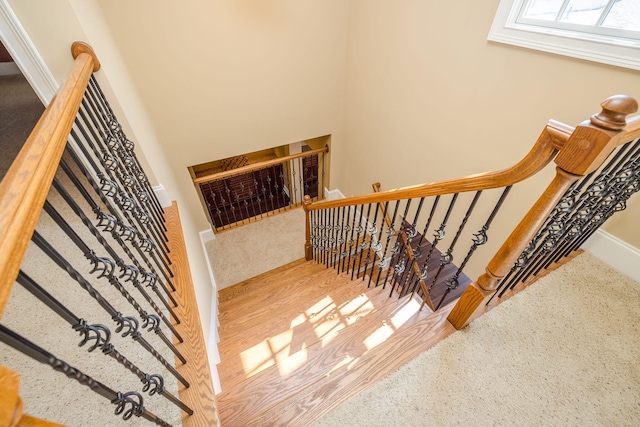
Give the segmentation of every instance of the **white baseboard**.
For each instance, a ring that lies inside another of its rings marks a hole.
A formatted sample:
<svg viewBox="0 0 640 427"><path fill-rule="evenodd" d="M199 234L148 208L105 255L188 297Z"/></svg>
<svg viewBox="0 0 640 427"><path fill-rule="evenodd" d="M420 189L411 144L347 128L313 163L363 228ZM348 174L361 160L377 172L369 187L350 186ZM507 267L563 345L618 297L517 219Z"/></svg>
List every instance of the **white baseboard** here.
<svg viewBox="0 0 640 427"><path fill-rule="evenodd" d="M210 323L208 342L208 356L212 372L212 376L214 384L214 391L217 395L222 391L216 365L221 362L218 349L218 344L220 340L218 332L219 323L218 316L218 299L217 286L210 261L206 249L206 243L216 237L210 228L199 232L199 235L209 274L212 285L211 307Z"/></svg>
<svg viewBox="0 0 640 427"><path fill-rule="evenodd" d="M637 267L640 265L640 249L634 247L603 230L599 229L593 235L581 248L589 252L616 270L636 281L640 283L640 268Z"/></svg>
<svg viewBox="0 0 640 427"><path fill-rule="evenodd" d="M329 201L334 200L343 199L347 197L338 189L330 190L326 189L325 187L324 190L325 199Z"/></svg>
<svg viewBox="0 0 640 427"><path fill-rule="evenodd" d="M172 205L171 199L162 184L159 184L159 185L152 188L160 204L163 208L168 207Z"/></svg>

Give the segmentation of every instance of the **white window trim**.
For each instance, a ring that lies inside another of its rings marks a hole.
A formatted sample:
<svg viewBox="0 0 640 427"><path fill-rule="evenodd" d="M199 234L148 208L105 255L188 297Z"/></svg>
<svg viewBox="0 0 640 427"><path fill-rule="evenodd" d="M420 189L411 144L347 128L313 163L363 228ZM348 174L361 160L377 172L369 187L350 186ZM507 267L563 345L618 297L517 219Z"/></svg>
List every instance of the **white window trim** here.
<svg viewBox="0 0 640 427"><path fill-rule="evenodd" d="M631 69L640 70L640 41L632 41L625 39L622 43L614 44L611 39L605 36L532 25L522 24L516 22L517 17L524 0L501 0L488 36L488 40L567 56Z"/></svg>

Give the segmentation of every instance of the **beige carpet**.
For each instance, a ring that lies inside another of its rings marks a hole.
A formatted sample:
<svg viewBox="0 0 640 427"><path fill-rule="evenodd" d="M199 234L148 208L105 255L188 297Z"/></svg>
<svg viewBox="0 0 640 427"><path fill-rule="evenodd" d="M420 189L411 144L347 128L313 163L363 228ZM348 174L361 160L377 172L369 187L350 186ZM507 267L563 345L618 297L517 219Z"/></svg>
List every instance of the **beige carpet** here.
<svg viewBox="0 0 640 427"><path fill-rule="evenodd" d="M19 74L13 75L0 76L0 179L3 177L44 110L44 107L24 77Z"/></svg>
<svg viewBox="0 0 640 427"><path fill-rule="evenodd" d="M135 417L127 421L113 414L115 406L88 388L0 342L0 364L21 374L20 395L23 400L25 413L72 427L125 425L130 426L149 426L151 422ZM141 391L142 384L138 377L99 350L88 353L89 344L78 348L81 338L68 323L19 285L15 284L1 321L3 325L20 334L81 371L117 391ZM116 326L109 316L74 280L31 242L22 266L24 271L76 315L91 323L105 324L111 331L111 342L120 353L146 373L164 376L166 390L177 397L179 385L176 379L155 358L129 337L124 338L115 332ZM20 76L0 76L0 177L4 176L11 162L22 146L44 108L24 78ZM105 278L97 279L95 274L90 273L91 265L84 255L66 236L45 212L39 219L37 229L112 306L126 316L139 317L137 312ZM99 256L108 256L105 250L90 233L56 192L52 190L48 199L73 227L83 240L93 248ZM175 426L181 425L181 411L158 394L143 393L145 408ZM174 363L174 355L155 333L140 329L141 335L170 363ZM57 176L89 216L93 219L90 208L61 172ZM128 282L125 287L148 314L154 310ZM111 237L107 236L109 243L124 260L128 256ZM162 329L170 336L168 329L162 324ZM154 295L155 304L162 305Z"/></svg>
<svg viewBox="0 0 640 427"><path fill-rule="evenodd" d="M358 395L316 423L314 427L337 426L489 426L640 426L640 285L614 271L586 252L477 320L464 330L456 333L368 390Z"/></svg>
<svg viewBox="0 0 640 427"><path fill-rule="evenodd" d="M217 234L214 239L206 243L206 248L211 264L218 291L222 289L304 257L305 227L305 216L302 208L297 208L283 213L274 215L250 224Z"/></svg>

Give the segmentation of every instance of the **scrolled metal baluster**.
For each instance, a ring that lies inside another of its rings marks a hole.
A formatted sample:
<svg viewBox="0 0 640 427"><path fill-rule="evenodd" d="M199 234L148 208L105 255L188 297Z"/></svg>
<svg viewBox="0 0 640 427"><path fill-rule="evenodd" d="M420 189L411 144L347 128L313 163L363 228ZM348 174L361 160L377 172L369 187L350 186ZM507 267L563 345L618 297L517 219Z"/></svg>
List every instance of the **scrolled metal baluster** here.
<svg viewBox="0 0 640 427"><path fill-rule="evenodd" d="M118 156L122 165L115 172L120 179L124 175L130 174L135 179L134 184L139 187L144 188L153 193L146 175L141 168L135 157L134 146L133 142L127 139L120 125L114 116L108 117L102 109L98 108L99 103L93 91L91 86L89 86L82 104L93 124L101 134L102 138L95 138L93 141L98 144L102 144L109 151L112 156ZM154 226L161 235L166 239L165 231L166 231L162 209L159 204L149 203L145 205L151 213L154 218ZM153 200L157 202L157 199L154 193ZM84 120L88 123L86 117L82 116Z"/></svg>
<svg viewBox="0 0 640 427"><path fill-rule="evenodd" d="M47 365L56 371L61 373L69 378L74 380L117 405L116 410L124 399L125 394L115 391L98 381L87 375L28 340L2 325L0 325L0 341L1 341L36 361ZM140 398L139 402L132 402L140 405L133 410L132 415L139 414L139 416L164 427L170 427L172 426L149 411L145 410L142 404L142 397L138 395ZM116 416L122 414L123 410L116 412Z"/></svg>
<svg viewBox="0 0 640 427"><path fill-rule="evenodd" d="M358 258L358 262L357 269L352 270L351 280L355 279L353 274L357 272L356 277L360 272L361 264L363 256L364 251L369 249L369 242L367 239L367 232L368 220L371 210L372 204L367 204L367 214L363 217L362 213L364 209L361 211L360 222L359 226L362 230L362 241L359 246L360 246L360 255Z"/></svg>
<svg viewBox="0 0 640 427"><path fill-rule="evenodd" d="M117 123L117 119L111 108L94 76L91 76L88 88L90 90L94 90L102 105L104 105L107 117ZM135 144L124 135L124 132L121 131L121 127L118 122L119 133L123 140L123 145L125 149L134 159L139 168L140 164L135 153ZM157 198L150 187L149 188L153 196L152 200L154 201L156 207L162 216L163 210ZM162 217L162 218L164 222L164 217Z"/></svg>
<svg viewBox="0 0 640 427"><path fill-rule="evenodd" d="M98 119L92 114L90 106L87 105L88 99L84 99L83 102L87 115L80 109L75 123L84 138L79 138L73 131L72 134L77 143L77 145L83 153L85 157L90 157L89 153L83 141L88 145L98 160L100 156L97 145L102 145L103 139L107 141L106 148L111 151L107 152L103 147L103 157L109 159L117 157L117 151L112 146L121 144L117 139L104 133L104 128L97 123ZM111 192L107 193L108 197L112 197L118 206L124 201L124 208L122 212L128 221L133 224L132 217L130 214L132 207L133 194L131 189L126 184L126 180L123 179L123 175L127 175L127 172L120 161L113 161L108 164L112 167L105 167L104 169L108 176L108 180L115 183L117 179L121 185L117 186L117 191L114 195ZM148 228L154 238L158 239L159 244L165 236L154 222L153 225L149 224ZM90 120L98 130L100 130L103 137L99 138L95 133L93 128L89 126ZM91 165L98 173L100 170L95 163ZM85 129L81 119L89 128L89 133ZM138 226L143 229L142 224L138 220ZM161 237L153 233L163 234ZM93 135L93 138L88 134Z"/></svg>
<svg viewBox="0 0 640 427"><path fill-rule="evenodd" d="M96 214L100 222L106 219L114 218L119 222L119 217L115 209L108 198L101 192L98 185L80 160L75 152L67 147L67 152L92 188L109 211L109 214L103 213L100 208L86 190L64 159L60 160L60 166ZM123 249L134 264L138 262L133 253L120 237L115 229L110 227L104 231L108 231ZM155 269L144 253L138 248L135 249L151 271L155 271ZM104 215L110 215L108 218ZM117 221L113 224L117 225ZM91 164L92 162L89 158Z"/></svg>
<svg viewBox="0 0 640 427"><path fill-rule="evenodd" d="M397 215L399 209L400 201L395 202L394 212L387 225L387 236L384 249L382 252L383 255L379 262L379 268L378 275L375 282L377 287L378 286L382 272L385 268L387 271L385 278L383 281L383 290L386 286L387 282L390 271L390 266L392 262L392 256L387 257L387 251L391 241L395 236L397 239L397 233L395 229L395 223Z"/></svg>
<svg viewBox="0 0 640 427"><path fill-rule="evenodd" d="M370 244L370 249L367 255L367 262L365 266L365 270L363 276L363 281L367 273L369 262L371 260L371 270L369 274L369 278L367 286L369 287L371 283L371 278L375 265L375 258L380 250L381 246L380 240L382 235L383 227L378 228L377 223L378 214L380 209L378 204L375 204L374 218L373 222L368 230L371 237ZM382 214L383 219L386 214L387 204L385 204L384 210ZM376 239L376 235L379 231L379 235ZM381 222L384 223L384 218Z"/></svg>
<svg viewBox="0 0 640 427"><path fill-rule="evenodd" d="M153 348L142 336L138 329L138 321L132 317L124 316L118 311L65 259L35 230L31 240L60 267L64 270L108 313L117 325L115 332L120 333L124 337L130 336L133 340L137 342L150 353L181 382L188 387L188 382L168 363L164 357Z"/></svg>
<svg viewBox="0 0 640 427"><path fill-rule="evenodd" d="M380 223L380 233L378 237L376 246L377 252L379 259L372 267L371 273L369 277L369 281L368 286L370 285L373 278L374 272L374 266L377 265L378 267L378 273L376 278L374 282L374 287L378 286L380 277L382 270L385 266L386 260L386 252L390 239L385 239L384 250L383 249L382 240L382 236L387 226L386 221L388 216L389 202L387 201L384 206ZM396 207L397 209L397 202Z"/></svg>
<svg viewBox="0 0 640 427"><path fill-rule="evenodd" d="M436 283L441 273L446 266L452 263L453 259L453 251L457 242L469 219L473 211L482 192L483 191L477 191L464 216L453 239L450 244L446 252L441 257L439 268L434 276L431 284L428 289L429 293ZM452 281L451 285L453 285Z"/></svg>
<svg viewBox="0 0 640 427"><path fill-rule="evenodd" d="M429 265L428 264L438 243L446 237L446 231L445 231L449 217L455 205L459 193L455 193L453 196L446 213L438 229L433 234L434 238L429 252L426 259L425 264ZM431 291L432 284L427 291Z"/></svg>
<svg viewBox="0 0 640 427"><path fill-rule="evenodd" d="M157 392L165 397L186 411L193 411L169 393L164 391L162 376L156 374L152 375L146 374L124 356L116 350L115 346L110 343L111 334L109 330L106 326L99 324L89 324L83 319L77 316L39 285L23 271L20 271L17 280L21 285L41 301L72 326L73 330L79 332L83 337L81 341L78 345L83 348L87 343L92 342L87 351L92 352L98 348L102 350L103 354L110 356L144 382L143 392L149 390L151 385L151 378L156 385L150 393L151 396Z"/></svg>

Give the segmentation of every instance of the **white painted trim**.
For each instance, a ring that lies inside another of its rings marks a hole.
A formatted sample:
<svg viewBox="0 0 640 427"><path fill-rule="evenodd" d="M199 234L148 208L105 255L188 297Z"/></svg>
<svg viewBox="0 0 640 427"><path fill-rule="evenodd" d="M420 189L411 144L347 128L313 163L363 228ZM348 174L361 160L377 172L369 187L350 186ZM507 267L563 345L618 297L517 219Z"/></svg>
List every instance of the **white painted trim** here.
<svg viewBox="0 0 640 427"><path fill-rule="evenodd" d="M59 84L50 71L12 9L6 0L0 0L0 36L16 64L30 84L44 105L48 105L58 89Z"/></svg>
<svg viewBox="0 0 640 427"><path fill-rule="evenodd" d="M618 44L613 44L613 38L573 31L547 28L539 26L516 23L517 14L524 0L501 0L488 36L488 40L566 56L637 70L640 70L640 42L627 40Z"/></svg>
<svg viewBox="0 0 640 427"><path fill-rule="evenodd" d="M338 189L330 190L328 190L325 186L324 191L324 193L325 199L329 201L334 200L343 199L347 197Z"/></svg>
<svg viewBox="0 0 640 427"><path fill-rule="evenodd" d="M211 228L199 232L201 245L205 258L212 286L210 318L210 324L208 342L208 356L214 384L214 390L217 395L222 391L216 364L220 363L220 358L218 348L218 344L220 340L218 332L219 323L218 314L218 295L217 286L210 261L206 249L206 243L216 237Z"/></svg>
<svg viewBox="0 0 640 427"><path fill-rule="evenodd" d="M15 62L3 62L1 63L0 64L0 75L2 76L13 75L17 75L21 74L21 72L19 68L16 64Z"/></svg>
<svg viewBox="0 0 640 427"><path fill-rule="evenodd" d="M634 247L605 231L598 229L585 243L581 248L588 251L601 260L616 270L636 281L640 283L640 268L637 267L640 265L640 249Z"/></svg>
<svg viewBox="0 0 640 427"><path fill-rule="evenodd" d="M171 207L172 203L171 199L168 193L162 184L153 187L152 188L161 206L164 208Z"/></svg>

